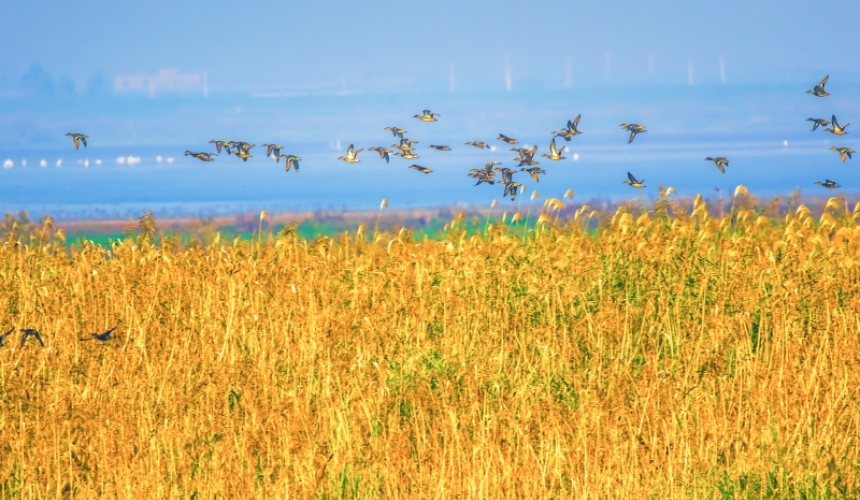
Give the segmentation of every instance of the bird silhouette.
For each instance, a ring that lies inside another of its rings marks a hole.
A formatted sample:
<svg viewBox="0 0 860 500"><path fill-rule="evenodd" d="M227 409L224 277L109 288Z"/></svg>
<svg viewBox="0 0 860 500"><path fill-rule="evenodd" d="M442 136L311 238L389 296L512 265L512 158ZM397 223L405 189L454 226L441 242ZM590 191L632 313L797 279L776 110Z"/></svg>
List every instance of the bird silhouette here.
<svg viewBox="0 0 860 500"><path fill-rule="evenodd" d="M79 341L84 341L97 340L101 342L105 342L111 339L111 334L116 330L117 326L116 326L100 334L98 333L92 333L90 338L80 338Z"/></svg>
<svg viewBox="0 0 860 500"><path fill-rule="evenodd" d="M841 187L841 185L832 180L826 179L823 183L819 181L815 182L815 184L822 186L829 189L835 189Z"/></svg>
<svg viewBox="0 0 860 500"><path fill-rule="evenodd" d="M9 330L0 336L0 346L1 348L4 344L4 340L15 331L14 327Z"/></svg>
<svg viewBox="0 0 860 500"><path fill-rule="evenodd" d="M30 336L34 337L42 347L44 347L44 343L42 338L38 330L32 329L22 329L23 334L20 346L24 346L27 340Z"/></svg>

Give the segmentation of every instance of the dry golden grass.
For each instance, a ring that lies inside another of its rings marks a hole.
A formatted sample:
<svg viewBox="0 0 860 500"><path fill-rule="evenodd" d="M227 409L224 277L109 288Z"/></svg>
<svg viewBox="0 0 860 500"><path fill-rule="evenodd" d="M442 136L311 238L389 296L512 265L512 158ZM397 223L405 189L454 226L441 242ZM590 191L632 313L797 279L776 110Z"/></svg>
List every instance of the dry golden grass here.
<svg viewBox="0 0 860 500"><path fill-rule="evenodd" d="M715 220L697 199L689 216L635 215L622 208L597 232L584 231L587 209L560 228L552 222L562 203L554 199L529 232L491 224L487 235L467 236L454 221L445 239L414 242L407 231L376 236L362 232L308 242L291 235L184 248L151 242L150 230L111 249L86 244L69 252L57 241L16 241L14 235L0 250L0 307L6 327L37 328L44 334L45 349L10 336L0 353L0 498L309 498L456 498L737 498L858 497L860 361L860 213L831 202L819 219L803 207L783 218L766 218L742 209ZM114 340L81 342L77 338L120 324Z"/></svg>

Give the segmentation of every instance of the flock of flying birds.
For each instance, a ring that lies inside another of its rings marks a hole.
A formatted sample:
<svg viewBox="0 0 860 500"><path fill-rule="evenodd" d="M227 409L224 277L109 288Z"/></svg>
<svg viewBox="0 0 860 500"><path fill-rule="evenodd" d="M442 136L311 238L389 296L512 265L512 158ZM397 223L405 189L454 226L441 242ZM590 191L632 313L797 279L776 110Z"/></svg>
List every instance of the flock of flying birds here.
<svg viewBox="0 0 860 500"><path fill-rule="evenodd" d="M22 347L26 345L27 341L31 336L44 349L45 345L43 338L38 330L30 328L29 328L19 330L23 334L20 341L20 346ZM103 343L112 339L112 334L117 328L116 326L101 333L92 333L89 338L79 338L80 341L85 341L96 340ZM16 329L14 327L0 335L0 347L4 347L4 343L7 338L14 333Z"/></svg>
<svg viewBox="0 0 860 500"><path fill-rule="evenodd" d="M496 161L487 162L483 168L472 168L468 175L477 180L475 186L485 183L490 185L499 184L504 186L504 196L514 200L522 184L512 179L517 172L525 172L536 182L547 172L538 166L539 162L535 158L538 149L537 145L530 147L514 147L509 150L518 154L513 160L516 164L515 168L500 167L501 163ZM389 147L375 146L368 149L379 154L380 158L388 162L392 154L409 161L420 158L414 146L418 141L405 137L406 131L397 127L384 127L400 142ZM234 155L245 161L252 156L250 152L254 145L246 142L210 140L216 149L217 153L185 151L185 155L194 157L202 161L209 162L223 150L229 155ZM555 140L558 136L567 141L583 133L578 129L581 114L553 133L549 145L549 153L540 156L555 162L566 158L562 154L565 148L559 149ZM275 144L263 144L267 157L273 157L277 163L284 157L286 172L293 167L298 172L301 158L293 154L281 155L282 146ZM840 125L834 113L829 121L822 118L807 118L813 123L812 132L820 127L826 132L839 136L846 135L849 124ZM632 123L621 123L621 127L629 133L628 144L632 143L638 134L648 132L643 125ZM350 144L344 157L339 155L338 159L348 163L359 163L358 155L363 151ZM807 93L822 98L832 95L825 90L829 75L824 78ZM423 122L436 122L440 114L425 109L421 114L417 114L413 117ZM709 157L704 160L711 161L723 173L731 161L724 156ZM855 151L848 147L833 147L829 150L837 151L843 164ZM624 183L634 188L645 188L644 179L639 180L629 171L628 178ZM73 138L75 149L82 143L86 147L87 134L68 133ZM814 183L829 189L839 188L841 184L829 179ZM518 140L500 133L497 139L509 145L518 145ZM466 145L482 149L490 148L489 143L482 141L469 141ZM433 172L430 168L413 163L409 168L425 174ZM430 144L429 148L439 151L451 151L451 146Z"/></svg>

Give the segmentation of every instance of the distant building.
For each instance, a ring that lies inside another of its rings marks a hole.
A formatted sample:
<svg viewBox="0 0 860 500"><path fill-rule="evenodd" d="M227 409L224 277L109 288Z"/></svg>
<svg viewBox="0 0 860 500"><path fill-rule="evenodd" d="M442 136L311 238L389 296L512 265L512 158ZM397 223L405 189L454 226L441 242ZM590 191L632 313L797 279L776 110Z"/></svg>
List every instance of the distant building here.
<svg viewBox="0 0 860 500"><path fill-rule="evenodd" d="M208 81L207 74L181 74L175 69L160 69L156 75L118 75L115 80L114 89L117 93L134 92L145 92L153 96L157 93L201 92L208 97Z"/></svg>

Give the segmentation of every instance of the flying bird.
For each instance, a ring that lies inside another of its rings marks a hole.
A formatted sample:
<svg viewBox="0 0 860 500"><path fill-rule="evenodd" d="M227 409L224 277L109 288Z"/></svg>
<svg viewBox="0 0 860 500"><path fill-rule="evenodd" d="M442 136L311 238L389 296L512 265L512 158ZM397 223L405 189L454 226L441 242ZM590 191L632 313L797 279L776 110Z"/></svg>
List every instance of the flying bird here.
<svg viewBox="0 0 860 500"><path fill-rule="evenodd" d="M830 95L830 93L826 92L825 87L829 77L829 75L827 75L812 89L805 92L811 94L817 97L825 97Z"/></svg>
<svg viewBox="0 0 860 500"><path fill-rule="evenodd" d="M217 153L220 153L223 146L229 156L230 153L231 155L230 146L227 142L228 141L213 140L208 141L208 142L215 145Z"/></svg>
<svg viewBox="0 0 860 500"><path fill-rule="evenodd" d="M397 145L392 145L393 148L406 152L416 149L411 145L419 142L414 140L404 138L399 141L401 142Z"/></svg>
<svg viewBox="0 0 860 500"><path fill-rule="evenodd" d="M70 132L64 135L72 137L75 149L78 150L81 143L87 148L87 143L86 141L88 137L87 135L80 133L72 133Z"/></svg>
<svg viewBox="0 0 860 500"><path fill-rule="evenodd" d="M835 189L841 187L841 185L832 180L826 179L823 183L819 181L815 182L815 184L822 186L829 189Z"/></svg>
<svg viewBox="0 0 860 500"><path fill-rule="evenodd" d="M833 146L828 149L838 152L842 163L846 162L846 157L851 160L852 154L856 152L852 149L847 147L839 147Z"/></svg>
<svg viewBox="0 0 860 500"><path fill-rule="evenodd" d="M429 110L423 110L422 115L414 115L414 117L422 121L427 122L433 122L437 121L436 117L441 116L440 114L432 112Z"/></svg>
<svg viewBox="0 0 860 500"><path fill-rule="evenodd" d="M410 151L402 151L400 152L394 153L395 155L400 157L404 159L415 159L419 157L418 155Z"/></svg>
<svg viewBox="0 0 860 500"><path fill-rule="evenodd" d="M40 334L38 330L32 329L22 329L23 334L20 346L24 346L27 340L32 335L42 347L44 347L44 343Z"/></svg>
<svg viewBox="0 0 860 500"><path fill-rule="evenodd" d="M244 161L246 162L248 158L253 157L247 151L243 150L238 150L235 154L236 156L240 158Z"/></svg>
<svg viewBox="0 0 860 500"><path fill-rule="evenodd" d="M450 146L444 145L429 145L430 148L440 151L451 151L451 150Z"/></svg>
<svg viewBox="0 0 860 500"><path fill-rule="evenodd" d="M403 134L407 133L406 131L397 127L385 127L385 130L392 132L393 136L398 137L402 139L403 138Z"/></svg>
<svg viewBox="0 0 860 500"><path fill-rule="evenodd" d="M848 133L844 129L848 127L851 124L847 123L843 126L840 126L835 115L831 115L831 122L832 128L825 128L824 131L829 132L835 135L844 135Z"/></svg>
<svg viewBox="0 0 860 500"><path fill-rule="evenodd" d="M277 161L280 155L281 146L277 144L271 144L265 143L261 145L266 148L267 148L267 152L266 157L270 157L274 154Z"/></svg>
<svg viewBox="0 0 860 500"><path fill-rule="evenodd" d="M472 146L479 148L480 149L484 149L489 147L487 143L482 141L471 141L464 144Z"/></svg>
<svg viewBox="0 0 860 500"><path fill-rule="evenodd" d="M298 172L299 170L299 162L303 160L295 155L289 154L291 155L284 155L285 161L285 171L290 171L291 167L295 167L295 171Z"/></svg>
<svg viewBox="0 0 860 500"><path fill-rule="evenodd" d="M705 160L714 162L717 168L723 173L725 173L725 168L731 161L724 157L706 157Z"/></svg>
<svg viewBox="0 0 860 500"><path fill-rule="evenodd" d="M1 348L4 344L4 340L15 331L14 327L9 330L1 335L0 336L0 346Z"/></svg>
<svg viewBox="0 0 860 500"><path fill-rule="evenodd" d="M90 338L79 338L80 341L84 341L97 340L101 342L105 342L111 339L111 334L115 331L117 327L116 326L102 333L92 333Z"/></svg>
<svg viewBox="0 0 860 500"><path fill-rule="evenodd" d="M511 201L514 201L521 185L520 183L511 181L505 184L503 196L504 197L510 196Z"/></svg>
<svg viewBox="0 0 860 500"><path fill-rule="evenodd" d="M384 159L388 164L389 162L391 150L387 148L383 147L370 147L368 151L374 151L378 153L381 159Z"/></svg>
<svg viewBox="0 0 860 500"><path fill-rule="evenodd" d="M541 156L555 161L562 160L567 157L562 156L560 151L558 149L555 142L555 138L552 138L549 146L550 152L549 154L544 154Z"/></svg>
<svg viewBox="0 0 860 500"><path fill-rule="evenodd" d="M187 156L191 156L205 162L209 162L214 161L211 157L213 155L217 156L218 155L213 153L193 152L189 150L186 150L184 154Z"/></svg>
<svg viewBox="0 0 860 500"><path fill-rule="evenodd" d="M830 124L827 120L820 118L809 118L805 121L809 121L813 122L813 126L812 131L814 131L820 126L825 127Z"/></svg>
<svg viewBox="0 0 860 500"><path fill-rule="evenodd" d="M432 172L432 170L426 167L421 166L416 164L412 164L409 168L416 170L424 174L428 174Z"/></svg>
<svg viewBox="0 0 860 500"><path fill-rule="evenodd" d="M574 136L582 134L578 129L578 124L582 115L580 114L573 120L568 120L566 128L565 126L559 131L554 131L553 134L555 136L564 138L566 141L570 141Z"/></svg>
<svg viewBox="0 0 860 500"><path fill-rule="evenodd" d="M353 144L350 144L347 150L346 156L339 156L338 159L350 163L357 163L361 161L357 157L359 153L360 153L364 150L362 149L355 150Z"/></svg>
<svg viewBox="0 0 860 500"><path fill-rule="evenodd" d="M629 124L623 123L619 126L630 132L628 143L632 143L635 138L637 134L647 132L642 125L634 124Z"/></svg>
<svg viewBox="0 0 860 500"><path fill-rule="evenodd" d="M640 181L635 178L632 173L628 172L628 177L629 181L624 181L623 183L635 188L642 188L646 187L644 184L644 179Z"/></svg>
<svg viewBox="0 0 860 500"><path fill-rule="evenodd" d="M508 144L517 144L519 141L516 139L512 138L500 133L498 139Z"/></svg>
<svg viewBox="0 0 860 500"><path fill-rule="evenodd" d="M532 167L530 168L521 168L521 171L527 172L532 178L535 182L539 182L538 174L547 174L544 170L539 167Z"/></svg>

